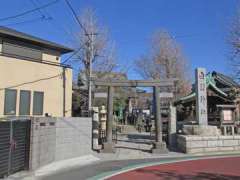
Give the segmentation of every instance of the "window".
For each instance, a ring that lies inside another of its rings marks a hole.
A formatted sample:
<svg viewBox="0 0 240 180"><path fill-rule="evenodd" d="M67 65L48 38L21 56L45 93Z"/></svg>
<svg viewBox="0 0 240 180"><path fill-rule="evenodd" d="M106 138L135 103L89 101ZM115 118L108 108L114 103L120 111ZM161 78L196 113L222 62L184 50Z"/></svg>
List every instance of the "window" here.
<svg viewBox="0 0 240 180"><path fill-rule="evenodd" d="M223 115L224 121L232 121L232 111L230 110L223 110Z"/></svg>
<svg viewBox="0 0 240 180"><path fill-rule="evenodd" d="M17 90L11 89L5 89L5 93L4 108L4 115L16 115L16 104L17 94Z"/></svg>
<svg viewBox="0 0 240 180"><path fill-rule="evenodd" d="M19 115L30 115L30 105L31 97L31 93L30 91L22 90L20 92L20 96L19 111Z"/></svg>
<svg viewBox="0 0 240 180"><path fill-rule="evenodd" d="M35 90L33 97L33 115L43 115L43 109L44 93L42 92L36 92Z"/></svg>

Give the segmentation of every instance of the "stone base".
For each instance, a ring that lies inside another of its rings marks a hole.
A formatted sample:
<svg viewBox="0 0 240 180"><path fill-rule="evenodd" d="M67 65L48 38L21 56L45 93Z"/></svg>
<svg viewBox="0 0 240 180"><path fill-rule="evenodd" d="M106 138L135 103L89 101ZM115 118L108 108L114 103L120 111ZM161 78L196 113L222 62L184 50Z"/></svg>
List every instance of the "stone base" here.
<svg viewBox="0 0 240 180"><path fill-rule="evenodd" d="M168 143L169 141L168 145L168 149L174 151L176 151L177 147L177 134L175 133L171 133L173 134L169 134L168 137Z"/></svg>
<svg viewBox="0 0 240 180"><path fill-rule="evenodd" d="M236 151L240 152L240 135L228 136L207 136L185 135L178 135L177 140L178 148L181 152L188 153L200 153L217 152L232 151L230 152Z"/></svg>
<svg viewBox="0 0 240 180"><path fill-rule="evenodd" d="M164 154L168 153L168 148L167 150L166 143L164 142L156 142L153 144L152 153L155 154Z"/></svg>
<svg viewBox="0 0 240 180"><path fill-rule="evenodd" d="M221 133L219 129L218 130L217 126L201 125L184 125L183 130L184 135L191 135L208 136L217 136L221 135Z"/></svg>
<svg viewBox="0 0 240 180"><path fill-rule="evenodd" d="M111 143L105 142L107 143L103 143L103 149L100 151L103 153L115 153L115 151L116 151L114 146L113 143Z"/></svg>

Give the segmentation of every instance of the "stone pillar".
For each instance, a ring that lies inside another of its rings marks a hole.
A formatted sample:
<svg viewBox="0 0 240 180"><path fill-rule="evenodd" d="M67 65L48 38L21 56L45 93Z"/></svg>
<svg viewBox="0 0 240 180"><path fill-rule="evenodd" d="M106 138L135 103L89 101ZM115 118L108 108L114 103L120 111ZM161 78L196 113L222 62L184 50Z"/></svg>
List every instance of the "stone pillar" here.
<svg viewBox="0 0 240 180"><path fill-rule="evenodd" d="M235 122L236 122L236 110L234 109L232 109L232 121Z"/></svg>
<svg viewBox="0 0 240 180"><path fill-rule="evenodd" d="M196 91L196 114L197 120L199 125L208 125L207 102L207 95L206 78L206 69L204 68L197 68L195 72L195 76L196 81L195 85Z"/></svg>
<svg viewBox="0 0 240 180"><path fill-rule="evenodd" d="M93 125L92 129L93 133L92 131L92 146L93 150L98 150L100 149L98 141L99 135L99 111L98 107L94 107L92 108L93 110L93 123L92 127Z"/></svg>
<svg viewBox="0 0 240 180"><path fill-rule="evenodd" d="M160 108L160 102L159 91L159 87L153 87L154 95L153 93L154 101L155 105L154 103L155 123L155 142L152 151L152 153L165 153L167 152L166 143L162 141L162 124Z"/></svg>
<svg viewBox="0 0 240 180"><path fill-rule="evenodd" d="M159 92L159 88L158 87L154 87L154 96L155 102L154 100L155 104L155 125L156 135L155 139L156 137L156 142L162 142L162 124L161 119L160 104Z"/></svg>
<svg viewBox="0 0 240 180"><path fill-rule="evenodd" d="M235 127L233 126L231 126L231 133L234 137L235 133Z"/></svg>
<svg viewBox="0 0 240 180"><path fill-rule="evenodd" d="M227 135L227 126L223 126L223 135Z"/></svg>
<svg viewBox="0 0 240 180"><path fill-rule="evenodd" d="M194 121L194 106L191 106L190 111L190 117L191 117L190 121Z"/></svg>
<svg viewBox="0 0 240 180"><path fill-rule="evenodd" d="M133 110L132 103L132 99L133 98L129 97L128 104L128 112L131 113L132 113L132 108Z"/></svg>
<svg viewBox="0 0 240 180"><path fill-rule="evenodd" d="M127 110L124 114L124 125L128 125L128 114L129 114Z"/></svg>
<svg viewBox="0 0 240 180"><path fill-rule="evenodd" d="M107 119L106 114L107 116L107 110L106 112L105 106L101 106L100 115L100 129L105 132L106 130L106 123Z"/></svg>
<svg viewBox="0 0 240 180"><path fill-rule="evenodd" d="M176 133L177 129L176 126L177 126L176 122L177 124L176 119L176 107L175 107L171 105L170 106L169 111L169 115L168 130L168 134L169 148L173 150L177 149L176 148L177 142L177 138Z"/></svg>
<svg viewBox="0 0 240 180"><path fill-rule="evenodd" d="M106 133L107 139L106 137L107 142L103 144L103 148L104 148L102 152L107 153L112 153L116 152L114 150L112 139L112 134L113 118L113 98L114 88L111 86L109 86L108 89L108 97L107 114L107 124L106 122L107 129Z"/></svg>
<svg viewBox="0 0 240 180"><path fill-rule="evenodd" d="M238 102L236 105L236 121L239 121L240 117L239 106Z"/></svg>
<svg viewBox="0 0 240 180"><path fill-rule="evenodd" d="M220 120L221 126L223 124L224 120L224 115L222 107L220 110Z"/></svg>

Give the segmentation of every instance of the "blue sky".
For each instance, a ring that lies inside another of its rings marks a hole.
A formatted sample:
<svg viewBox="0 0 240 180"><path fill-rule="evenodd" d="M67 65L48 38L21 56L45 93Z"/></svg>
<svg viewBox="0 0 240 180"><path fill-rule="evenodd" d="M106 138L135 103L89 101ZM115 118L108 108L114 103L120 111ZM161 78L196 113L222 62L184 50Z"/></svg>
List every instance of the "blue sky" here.
<svg viewBox="0 0 240 180"><path fill-rule="evenodd" d="M236 12L239 2L236 0L69 0L72 4L75 10L79 13L86 7L90 7L94 9L98 18L99 22L108 27L110 31L112 40L116 43L118 59L122 65L131 65L133 61L143 54L148 51L149 40L152 34L157 30L164 29L170 32L172 36L184 36L176 39L182 47L184 54L191 64L192 70L196 67L206 67L208 71L214 70L230 74L230 68L227 62L229 51L226 41L230 23ZM75 22L71 13L63 0L60 0L60 2L42 11L42 13L49 13L53 18L52 23L45 21L35 21L37 22L8 26L18 30L26 32L36 36L67 45L71 47L70 36L64 31L77 31L79 27ZM30 0L10 0L1 2L0 13L1 18L13 15L34 8ZM40 12L36 12L20 18L7 21L0 21L1 25L9 24L22 21L29 20L40 17ZM131 79L140 79L133 68L127 73ZM54 0L32 0L40 4L44 4Z"/></svg>

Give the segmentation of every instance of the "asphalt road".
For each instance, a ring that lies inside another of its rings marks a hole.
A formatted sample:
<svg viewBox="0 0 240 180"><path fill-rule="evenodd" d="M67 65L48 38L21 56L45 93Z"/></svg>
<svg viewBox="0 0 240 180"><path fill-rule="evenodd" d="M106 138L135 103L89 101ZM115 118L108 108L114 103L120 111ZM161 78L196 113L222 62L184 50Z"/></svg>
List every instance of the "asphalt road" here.
<svg viewBox="0 0 240 180"><path fill-rule="evenodd" d="M174 158L170 157L164 158L145 159L131 160L107 161L106 162L100 161L97 163L74 169L64 171L46 177L42 177L41 180L85 180L97 176L101 175L104 173L109 173L113 171L120 171L127 167L141 164L146 163L154 163L170 161L174 161L187 160L193 158L203 158L212 157L211 155L203 157L182 157ZM226 157L229 158L226 164L224 160L217 161L213 161L209 159L204 160L203 167L207 167L210 171L211 174L218 172L216 171L224 172L224 170L231 172L232 168L234 172L236 171L240 173L240 157ZM182 168L187 167L186 170L195 171L194 167L198 167L198 163L193 163L188 166L186 165ZM130 179L139 179L137 178L132 178L132 175L137 176L136 172L131 170L127 176L131 177ZM221 180L236 180L236 179L236 174L225 178ZM211 173L211 169L214 169L214 166L218 166L220 163L224 166L219 169L215 169L215 171ZM219 178L211 176L213 178L208 180L219 180ZM192 177L186 180L190 180L194 176L187 176L188 174L184 171L187 177ZM120 179L125 179L127 180L126 176L122 177L120 175ZM158 168L151 172L155 172L161 170ZM185 180L184 178L178 179L174 179L172 176L173 180ZM146 178L153 180L152 176ZM220 154L218 159L223 159ZM118 176L115 176L116 180L119 180ZM201 161L203 160L194 160L194 162ZM180 164L180 168L182 162L176 162ZM165 166L164 165L157 165L160 167ZM178 169L173 169L173 171L178 171ZM140 170L140 175L142 176L143 174ZM240 176L237 176L238 180L240 179ZM174 177L178 177L176 173ZM189 163L191 161L184 161ZM213 162L212 164L207 162ZM171 164L176 164L175 162ZM197 180L202 180L201 178ZM160 179L158 175L158 179ZM150 172L152 171L147 171Z"/></svg>
<svg viewBox="0 0 240 180"><path fill-rule="evenodd" d="M165 164L147 167L142 168L133 170L128 172L117 175L110 178L107 180L131 180L135 179L140 180L194 180L240 180L240 157L226 157L228 158L205 159L197 160L193 160L168 164Z"/></svg>
<svg viewBox="0 0 240 180"><path fill-rule="evenodd" d="M41 180L85 180L92 177L96 176L105 172L115 171L120 170L125 167L144 163L154 162L158 162L172 160L173 158L169 158L153 159L148 159L129 160L113 161L102 162L102 161L95 164L89 165L75 169L73 169L55 174L46 177L42 177ZM173 159L178 160L183 159L182 157L180 158L175 158Z"/></svg>

